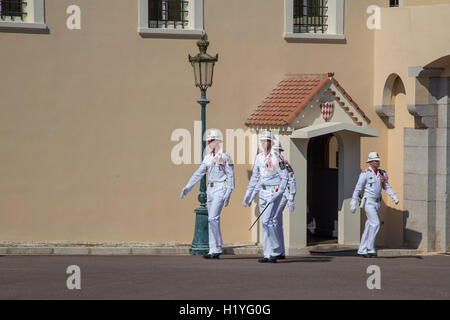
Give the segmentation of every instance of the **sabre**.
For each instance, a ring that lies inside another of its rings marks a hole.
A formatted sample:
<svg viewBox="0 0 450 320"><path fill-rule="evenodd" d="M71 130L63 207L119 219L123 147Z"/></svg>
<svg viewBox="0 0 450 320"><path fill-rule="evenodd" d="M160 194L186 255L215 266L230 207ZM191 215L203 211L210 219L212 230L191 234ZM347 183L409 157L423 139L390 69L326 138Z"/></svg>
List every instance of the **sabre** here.
<svg viewBox="0 0 450 320"><path fill-rule="evenodd" d="M267 208L272 202L271 200L262 211L253 223L249 229L249 232L255 224L259 219L264 212Z"/></svg>

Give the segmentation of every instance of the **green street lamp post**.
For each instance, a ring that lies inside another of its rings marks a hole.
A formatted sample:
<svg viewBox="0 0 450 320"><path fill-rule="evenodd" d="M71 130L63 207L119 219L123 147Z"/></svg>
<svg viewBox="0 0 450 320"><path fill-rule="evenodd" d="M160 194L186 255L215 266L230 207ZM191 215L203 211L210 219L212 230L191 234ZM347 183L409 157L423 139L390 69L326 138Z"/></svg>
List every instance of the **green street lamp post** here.
<svg viewBox="0 0 450 320"><path fill-rule="evenodd" d="M194 72L195 85L201 89L201 98L197 101L201 106L202 136L202 154L201 158L203 162L203 151L205 150L206 144L204 139L206 124L206 105L210 102L206 97L206 89L212 85L214 65L218 60L218 54L214 57L206 53L209 43L206 39L206 34L203 33L200 40L196 43L200 51L196 56L188 56L190 62L193 68ZM193 211L196 213L195 230L192 245L189 251L192 255L203 254L207 254L209 250L208 221L208 211L206 205L207 200L206 187L206 176L203 177L200 182L200 192L198 198L201 206Z"/></svg>

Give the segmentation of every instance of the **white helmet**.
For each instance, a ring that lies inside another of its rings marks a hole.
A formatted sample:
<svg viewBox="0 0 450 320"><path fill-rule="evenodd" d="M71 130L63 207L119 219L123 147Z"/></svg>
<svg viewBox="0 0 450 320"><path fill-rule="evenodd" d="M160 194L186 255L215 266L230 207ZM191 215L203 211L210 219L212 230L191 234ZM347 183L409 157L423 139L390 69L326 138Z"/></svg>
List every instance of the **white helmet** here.
<svg viewBox="0 0 450 320"><path fill-rule="evenodd" d="M370 152L368 156L368 161L367 159L366 163L373 161L379 161L381 160L377 152Z"/></svg>
<svg viewBox="0 0 450 320"><path fill-rule="evenodd" d="M268 140L273 141L274 139L272 133L269 131L265 131L261 132L259 140L261 141L262 140Z"/></svg>
<svg viewBox="0 0 450 320"><path fill-rule="evenodd" d="M221 135L220 131L215 129L211 129L206 135L206 141L216 140L223 141Z"/></svg>
<svg viewBox="0 0 450 320"><path fill-rule="evenodd" d="M281 144L279 140L275 140L274 138L273 142L272 149L279 151L284 151L284 149L283 149Z"/></svg>

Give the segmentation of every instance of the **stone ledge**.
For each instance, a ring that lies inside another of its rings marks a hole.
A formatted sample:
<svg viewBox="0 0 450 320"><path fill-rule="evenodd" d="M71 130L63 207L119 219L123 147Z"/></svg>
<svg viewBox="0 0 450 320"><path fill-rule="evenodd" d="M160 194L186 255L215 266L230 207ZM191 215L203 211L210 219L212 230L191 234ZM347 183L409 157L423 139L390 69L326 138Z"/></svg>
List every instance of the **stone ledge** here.
<svg viewBox="0 0 450 320"><path fill-rule="evenodd" d="M402 257L415 256L419 256L425 254L422 251L414 249L381 249L377 251L377 256L380 257Z"/></svg>
<svg viewBox="0 0 450 320"><path fill-rule="evenodd" d="M382 120L385 123L386 127L390 129L395 128L395 111L394 106L388 105L378 105L380 106L375 106L375 111L377 114Z"/></svg>
<svg viewBox="0 0 450 320"><path fill-rule="evenodd" d="M437 128L437 104L429 104L423 105L417 104L415 105L407 105L407 109L410 114L414 116L415 120L415 127L419 129L419 128L423 129L428 128Z"/></svg>
<svg viewBox="0 0 450 320"><path fill-rule="evenodd" d="M189 255L189 249L188 247L182 248L184 247L174 247L176 248L164 247L159 248L155 247L157 248L131 248L131 253L129 254L136 255Z"/></svg>
<svg viewBox="0 0 450 320"><path fill-rule="evenodd" d="M28 246L0 246L0 255L190 255L189 250L190 246L151 246L153 245L131 246L126 247L122 246L91 246L89 247L44 245L29 244ZM223 247L224 254L235 255L263 255L262 247L253 245L232 245Z"/></svg>
<svg viewBox="0 0 450 320"><path fill-rule="evenodd" d="M90 248L90 250L89 254L92 255L130 255L131 253L131 248L97 248L93 247L95 248Z"/></svg>
<svg viewBox="0 0 450 320"><path fill-rule="evenodd" d="M240 247L225 247L223 248L224 254L237 255L263 255L263 251L262 247L258 246L242 246Z"/></svg>
<svg viewBox="0 0 450 320"><path fill-rule="evenodd" d="M189 247L169 247L150 247L146 248L140 247L101 247L91 248L69 247L0 247L0 255L104 255L152 255L156 256L169 255L190 255L189 251ZM301 252L297 252L294 254L307 254L310 250L317 254L321 254L333 252L336 253L341 253L354 251L356 254L357 246L327 246L320 245L302 248ZM427 254L438 254L431 252L425 252L414 249L380 249L377 251L378 257L399 257L418 256ZM224 247L224 254L229 255L253 255L260 256L264 253L261 246L249 245L247 246Z"/></svg>
<svg viewBox="0 0 450 320"><path fill-rule="evenodd" d="M123 247L127 248L134 247L150 248L157 247L190 247L190 244L186 243L174 242L103 242L89 241L67 242L52 242L48 241L36 242L22 242L2 241L0 244L0 248L7 247L53 247L64 248L68 247L79 248L104 247L109 248ZM242 244L245 245L250 245L248 244Z"/></svg>
<svg viewBox="0 0 450 320"><path fill-rule="evenodd" d="M71 247L56 247L54 248L53 249L53 254L56 255L88 255L90 254L90 250L89 248Z"/></svg>
<svg viewBox="0 0 450 320"><path fill-rule="evenodd" d="M32 247L6 247L8 248L3 248L1 249L5 249L7 255L52 255L54 252L54 248L48 247L30 248Z"/></svg>

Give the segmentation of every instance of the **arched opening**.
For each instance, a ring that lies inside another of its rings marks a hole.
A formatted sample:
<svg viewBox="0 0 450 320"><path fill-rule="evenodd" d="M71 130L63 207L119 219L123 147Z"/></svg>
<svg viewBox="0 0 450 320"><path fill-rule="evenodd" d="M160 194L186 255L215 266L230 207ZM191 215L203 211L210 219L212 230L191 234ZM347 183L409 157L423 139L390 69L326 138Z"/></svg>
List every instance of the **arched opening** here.
<svg viewBox="0 0 450 320"><path fill-rule="evenodd" d="M395 74L390 74L386 80L383 92L383 106L395 106L395 99L397 95L401 94L405 95L406 93L405 87L403 82L399 75Z"/></svg>
<svg viewBox="0 0 450 320"><path fill-rule="evenodd" d="M405 116L408 117L407 113L406 102L406 92L404 84L401 78L396 74L390 74L386 80L384 85L382 101L382 105L375 108L376 113L378 114L385 124L389 129L393 129L397 125L401 126L405 120Z"/></svg>
<svg viewBox="0 0 450 320"><path fill-rule="evenodd" d="M333 134L329 134L313 138L308 142L307 161L307 244L311 245L319 243L336 243L338 235L338 188L339 148L338 141Z"/></svg>
<svg viewBox="0 0 450 320"><path fill-rule="evenodd" d="M400 77L396 77L395 81L394 81L391 93L391 99L390 104L396 106L396 101L400 94L401 95L406 95L406 91L403 82Z"/></svg>
<svg viewBox="0 0 450 320"><path fill-rule="evenodd" d="M425 69L433 68L444 69L450 69L450 55L448 55L439 58L424 66Z"/></svg>

